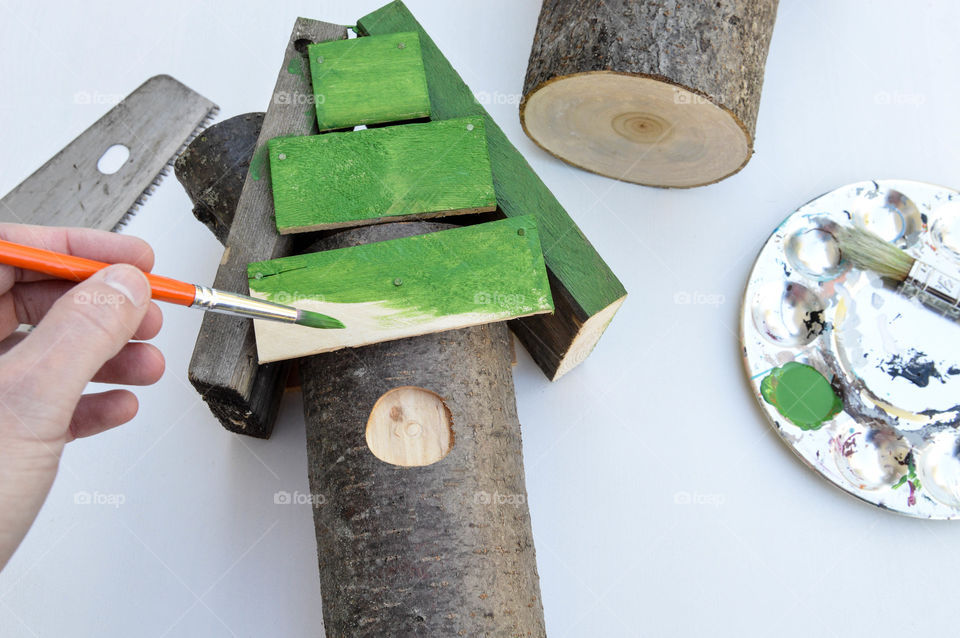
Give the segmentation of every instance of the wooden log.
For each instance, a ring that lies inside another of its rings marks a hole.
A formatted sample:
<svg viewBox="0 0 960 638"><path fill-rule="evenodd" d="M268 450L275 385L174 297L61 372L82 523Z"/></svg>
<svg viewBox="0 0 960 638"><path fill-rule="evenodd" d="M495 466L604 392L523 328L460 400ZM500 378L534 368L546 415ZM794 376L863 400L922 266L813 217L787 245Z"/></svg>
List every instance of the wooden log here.
<svg viewBox="0 0 960 638"><path fill-rule="evenodd" d="M348 357L335 352L301 359L311 492L315 499L314 517L317 536L325 631L330 638L401 636L449 638L459 636L546 636L526 493L510 359L510 339L505 324L497 323L378 344L352 350ZM333 249L410 234L439 230L445 226L428 222L382 224L344 231L324 240L321 247ZM392 433L385 446L380 432L383 427Z"/></svg>
<svg viewBox="0 0 960 638"><path fill-rule="evenodd" d="M400 121L429 116L430 106L418 34L406 32L390 34L367 40L354 39L344 42L319 43L309 47L310 65L316 99L316 108L320 131L364 125Z"/></svg>
<svg viewBox="0 0 960 638"><path fill-rule="evenodd" d="M591 351L626 297L624 287L576 225L558 201L476 99L471 91L403 3L397 0L358 20L358 30L367 36L400 31L419 32L431 103L431 119L438 120L469 116L484 116L492 170L499 211L508 217L530 214L535 215L557 307L556 314L521 319L511 322L512 329L550 379L557 379L583 361Z"/></svg>
<svg viewBox="0 0 960 638"><path fill-rule="evenodd" d="M346 38L346 27L300 18L295 23L262 128L227 239L226 246L214 283L215 288L245 294L247 290L247 265L251 262L275 258L289 254L292 244L290 238L278 235L273 218L273 203L266 163L268 140L278 136L317 133L313 110L303 105L311 103L313 93L305 50L309 43ZM270 435L286 379L287 367L285 363L258 365L253 326L250 320L208 312L203 320L189 368L189 378L220 422L229 430L264 438Z"/></svg>
<svg viewBox="0 0 960 638"><path fill-rule="evenodd" d="M176 178L184 188L194 205L193 215L210 230L223 245L226 241L263 122L264 113L258 112L235 116L209 127L194 139L177 159L174 166Z"/></svg>
<svg viewBox="0 0 960 638"><path fill-rule="evenodd" d="M397 221L496 210L496 203L483 120L475 117L322 135L278 138L270 141L270 161L277 229L283 234L360 225L393 220Z"/></svg>
<svg viewBox="0 0 960 638"><path fill-rule="evenodd" d="M572 165L623 181L662 187L692 187L716 182L741 170L751 157L766 58L777 9L777 0L729 0L705 2L693 0L544 0L529 60L519 115L525 131L539 146Z"/></svg>
<svg viewBox="0 0 960 638"><path fill-rule="evenodd" d="M258 320L254 322L259 360L266 363L340 349L553 311L553 306L535 221L531 215L359 246L293 256L250 264L248 270L250 295L338 318L346 328L325 330L291 324Z"/></svg>

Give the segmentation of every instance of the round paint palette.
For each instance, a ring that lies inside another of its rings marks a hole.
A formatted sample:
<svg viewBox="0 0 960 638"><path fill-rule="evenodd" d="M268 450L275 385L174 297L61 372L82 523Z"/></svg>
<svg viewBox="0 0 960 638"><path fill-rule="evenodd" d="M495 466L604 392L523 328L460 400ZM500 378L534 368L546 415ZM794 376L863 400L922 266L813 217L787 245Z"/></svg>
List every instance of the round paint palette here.
<svg viewBox="0 0 960 638"><path fill-rule="evenodd" d="M758 255L745 290L741 319L741 340L747 374L759 403L778 434L810 467L840 488L877 506L912 516L941 519L960 518L960 325L902 294L876 274L853 269L844 261L834 236L825 229L836 223L863 227L945 273L960 277L960 193L953 189L905 180L855 182L826 194L797 209L774 232Z"/></svg>

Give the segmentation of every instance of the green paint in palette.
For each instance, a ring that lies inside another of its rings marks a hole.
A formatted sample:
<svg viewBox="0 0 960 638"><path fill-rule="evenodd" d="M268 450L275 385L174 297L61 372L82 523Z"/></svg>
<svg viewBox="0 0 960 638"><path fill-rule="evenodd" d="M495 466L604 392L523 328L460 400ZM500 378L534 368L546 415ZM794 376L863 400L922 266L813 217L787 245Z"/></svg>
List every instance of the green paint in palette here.
<svg viewBox="0 0 960 638"><path fill-rule="evenodd" d="M796 426L804 430L816 430L843 409L842 399L837 395L830 383L821 373L811 366L792 361L774 370L764 378L761 384L761 394L766 401L777 408L778 412Z"/></svg>

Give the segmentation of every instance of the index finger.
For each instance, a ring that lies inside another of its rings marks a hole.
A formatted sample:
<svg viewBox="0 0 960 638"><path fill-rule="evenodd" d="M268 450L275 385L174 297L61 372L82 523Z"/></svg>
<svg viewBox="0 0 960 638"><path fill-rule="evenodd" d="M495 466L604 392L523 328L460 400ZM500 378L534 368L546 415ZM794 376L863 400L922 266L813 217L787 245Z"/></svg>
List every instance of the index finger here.
<svg viewBox="0 0 960 638"><path fill-rule="evenodd" d="M0 223L0 239L104 262L109 263L125 263L133 265L146 272L150 271L154 263L154 253L149 244L140 238L95 229L54 227L20 224ZM14 283L52 279L49 275L27 271L12 267L0 265L0 291L10 290Z"/></svg>

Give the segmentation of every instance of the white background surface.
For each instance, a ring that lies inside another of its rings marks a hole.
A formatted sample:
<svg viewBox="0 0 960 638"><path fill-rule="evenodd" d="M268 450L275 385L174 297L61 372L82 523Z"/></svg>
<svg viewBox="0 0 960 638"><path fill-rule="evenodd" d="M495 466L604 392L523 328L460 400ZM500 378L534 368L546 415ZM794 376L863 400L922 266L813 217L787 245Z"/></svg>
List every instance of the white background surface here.
<svg viewBox="0 0 960 638"><path fill-rule="evenodd" d="M957 118L960 5L950 2L782 1L769 58L753 159L741 173L717 185L688 191L666 191L619 183L570 168L536 148L520 130L516 109L539 6L534 0L409 0L408 5L475 92L490 95L490 111L623 281L631 295L588 361L557 383L549 383L522 350L515 372L529 495L548 632L552 637L696 635L862 636L912 633L949 636L956 628L956 581L960 563L960 524L909 520L861 503L817 478L773 435L744 382L737 339L740 294L753 258L770 231L794 208L827 190L860 179L898 177L960 185ZM168 307L158 344L167 356L168 372L156 386L139 390L141 414L126 427L68 446L57 483L25 542L0 577L0 636L318 636L323 620L310 506L274 505L277 490L308 492L300 394L287 395L273 439L261 442L223 431L185 379L201 313ZM0 2L0 192L7 192L109 108L112 96L123 96L151 75L167 72L221 105L221 118L266 108L292 24L297 15L348 24L382 4L379 0L248 3L207 2ZM171 175L125 231L151 241L157 254L156 272L193 281L212 282L222 248L191 215L189 199ZM123 498L121 506L73 504L80 491ZM715 295L716 304L675 304L681 295ZM93 105L76 103L81 91L95 96Z"/></svg>

